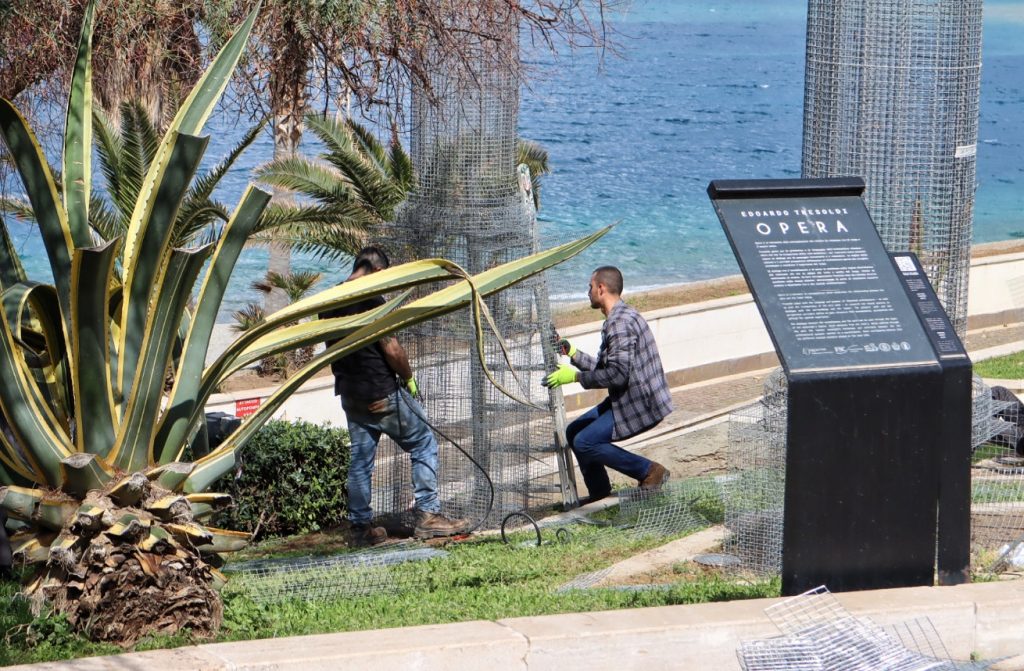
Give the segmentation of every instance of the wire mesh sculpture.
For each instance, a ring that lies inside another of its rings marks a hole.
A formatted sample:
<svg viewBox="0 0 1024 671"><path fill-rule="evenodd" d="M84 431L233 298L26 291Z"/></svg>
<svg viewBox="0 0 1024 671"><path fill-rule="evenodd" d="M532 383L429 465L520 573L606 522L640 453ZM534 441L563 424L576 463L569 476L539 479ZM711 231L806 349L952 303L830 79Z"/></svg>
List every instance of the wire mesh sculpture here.
<svg viewBox="0 0 1024 671"><path fill-rule="evenodd" d="M415 366L426 414L448 440L442 440L438 478L443 514L496 526L510 511L547 509L565 497L575 502L566 452L557 437L564 436L564 414L559 413L561 392L551 393L540 386L541 376L556 363L546 283L539 276L486 300L496 326L507 345L508 363L494 338L483 342L483 358L502 386L545 410L513 401L491 385L477 359L477 342L467 310L404 331L401 338ZM504 19L506 40L493 40L464 31L463 58L455 59L443 47L428 52L430 81L413 85L411 101L411 155L418 183L385 232L381 242L398 261L428 257L444 257L475 273L538 250L535 212L528 178L517 171L517 121L519 96L517 27L511 14ZM375 511L405 518L412 502L409 464L390 442L383 442L378 454L373 486Z"/></svg>
<svg viewBox="0 0 1024 671"><path fill-rule="evenodd" d="M916 252L960 336L966 329L967 275L972 234L981 61L982 0L843 0L809 0L802 169L804 177L863 176L867 185L865 200L887 248L891 251Z"/></svg>

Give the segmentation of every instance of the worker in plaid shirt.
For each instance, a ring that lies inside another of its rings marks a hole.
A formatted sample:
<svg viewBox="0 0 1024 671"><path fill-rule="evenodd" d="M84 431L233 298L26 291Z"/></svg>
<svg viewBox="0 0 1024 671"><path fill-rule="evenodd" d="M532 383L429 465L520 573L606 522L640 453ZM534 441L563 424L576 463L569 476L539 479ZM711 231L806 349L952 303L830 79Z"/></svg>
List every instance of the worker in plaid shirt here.
<svg viewBox="0 0 1024 671"><path fill-rule="evenodd" d="M602 332L602 342L596 358L577 349L567 340L559 339L560 353L569 356L573 366L562 364L542 381L547 388L577 382L587 389L606 388L609 394L606 399L570 424L565 432L576 457L589 495L581 504L596 501L610 495L611 487L606 468L611 468L636 480L645 489L658 487L669 478L669 472L662 465L619 447L611 442L627 439L655 426L673 410L667 381L652 332L639 312L621 300L623 281L621 272L613 266L602 266L595 270L590 279L588 294L592 308L601 310L606 317Z"/></svg>

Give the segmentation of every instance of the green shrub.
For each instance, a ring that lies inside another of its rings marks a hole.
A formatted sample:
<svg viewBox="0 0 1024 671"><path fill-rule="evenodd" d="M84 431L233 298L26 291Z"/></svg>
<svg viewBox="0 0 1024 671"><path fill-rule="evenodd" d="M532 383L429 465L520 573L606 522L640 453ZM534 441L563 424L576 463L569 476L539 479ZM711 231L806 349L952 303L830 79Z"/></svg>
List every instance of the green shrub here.
<svg viewBox="0 0 1024 671"><path fill-rule="evenodd" d="M218 490L231 494L235 502L230 508L218 514L214 521L215 526L252 532L262 536L306 533L337 526L343 518L347 503L345 484L348 470L350 441L347 430L303 422L271 421L259 430L242 452L239 470L217 482Z"/></svg>

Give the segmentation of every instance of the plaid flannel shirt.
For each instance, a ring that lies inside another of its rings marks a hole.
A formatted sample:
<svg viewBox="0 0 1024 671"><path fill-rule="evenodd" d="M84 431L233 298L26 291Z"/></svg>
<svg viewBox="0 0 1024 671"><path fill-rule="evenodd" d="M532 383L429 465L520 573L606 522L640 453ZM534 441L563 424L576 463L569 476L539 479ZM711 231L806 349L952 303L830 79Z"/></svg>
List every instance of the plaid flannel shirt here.
<svg viewBox="0 0 1024 671"><path fill-rule="evenodd" d="M625 439L655 426L673 410L668 384L653 335L647 323L637 310L620 300L610 312L602 329L602 340L597 358L578 350L572 358L572 362L579 370L578 381L585 389L608 388L614 419L613 440Z"/></svg>

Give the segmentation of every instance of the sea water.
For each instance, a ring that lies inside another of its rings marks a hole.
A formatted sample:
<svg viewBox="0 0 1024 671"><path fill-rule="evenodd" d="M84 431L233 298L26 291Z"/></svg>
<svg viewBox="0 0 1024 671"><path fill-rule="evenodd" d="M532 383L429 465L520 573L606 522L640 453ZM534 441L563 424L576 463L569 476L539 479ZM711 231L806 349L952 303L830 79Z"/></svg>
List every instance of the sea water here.
<svg viewBox="0 0 1024 671"><path fill-rule="evenodd" d="M552 173L544 178L539 226L544 242L562 242L618 221L614 230L579 257L548 272L550 291L556 300L583 299L590 268L611 263L623 269L628 291L733 274L739 272L705 191L710 179L799 177L800 169L806 0L635 0L628 12L613 16L615 51L579 50L554 57L544 52L525 53L530 79L522 94L519 134L548 149ZM976 243L1024 236L1024 42L1024 1L986 0L974 233ZM233 311L260 297L249 285L266 271L267 252L255 247L245 251L229 287L221 319L229 322ZM252 169L270 158L272 144L267 136L254 145L224 180L217 194L232 207L251 177ZM212 137L205 164L219 162L245 129L228 113L213 116L205 129ZM10 228L31 276L45 280L48 274L46 258L33 228L13 222ZM324 272L324 287L347 274L342 265L298 257L292 266Z"/></svg>

